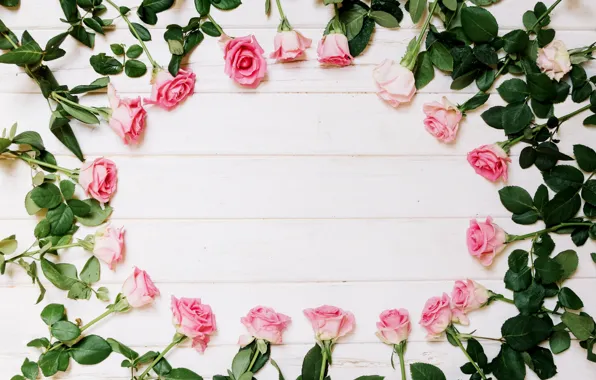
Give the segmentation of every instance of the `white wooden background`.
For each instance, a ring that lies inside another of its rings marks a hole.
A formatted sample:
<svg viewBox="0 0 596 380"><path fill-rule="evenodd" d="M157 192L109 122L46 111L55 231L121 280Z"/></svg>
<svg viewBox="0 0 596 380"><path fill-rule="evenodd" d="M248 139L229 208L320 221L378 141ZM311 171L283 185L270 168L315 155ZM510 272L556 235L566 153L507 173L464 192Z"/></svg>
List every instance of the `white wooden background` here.
<svg viewBox="0 0 596 380"><path fill-rule="evenodd" d="M486 127L476 111L463 123L457 144L446 146L435 141L423 128L422 104L447 95L454 101L464 101L475 89L450 95L448 79L438 72L436 80L418 94L411 105L394 110L377 99L371 77L373 66L385 58L400 59L416 30L406 17L400 30L377 29L371 47L348 68L320 68L313 47L304 63L270 64L268 77L257 90L242 90L224 75L222 55L214 39L208 37L191 57L191 66L198 76L195 95L172 113L150 108L145 139L139 147L125 147L105 124L94 130L78 124L75 129L87 157L105 155L118 163L120 179L112 222L126 226L126 260L113 273L103 267L102 281L115 295L134 264L149 271L163 295L151 308L112 317L89 331L125 342L139 351L162 348L171 338L169 295L199 297L214 307L220 330L203 356L188 347L176 349L168 358L175 366L187 366L208 378L227 369L236 350L237 337L244 332L238 319L256 304L269 305L294 318L283 346L274 347L272 355L290 380L299 374L302 358L313 342L312 332L300 310L328 303L355 312L358 328L336 347L331 375L336 380L350 380L367 373L399 378L389 365L390 349L373 336L378 315L385 308L406 307L415 323L407 354L407 362L425 361L441 366L449 379L464 379L458 367L466 361L462 353L447 343L427 343L417 323L424 303L428 297L451 291L454 279L472 277L495 291L503 291L502 277L507 266L504 254L489 271L471 259L464 243L469 217L491 215L512 234L534 229L513 225L497 197L498 187L475 175L464 156L473 147L503 139L502 132ZM34 306L37 290L18 269L0 279L0 377L4 379L16 374L25 356L36 357L24 344L47 332L38 316L41 306ZM18 120L21 129L37 129L64 166L78 164L47 130L49 111L35 85L16 67L0 66L0 98L3 128ZM27 169L21 162L0 164L0 234L17 234L23 247L30 244L35 221L24 211L23 197L30 188ZM134 43L121 19L106 38L98 36L94 52L69 39L66 43L67 57L50 63L59 81L72 86L89 82L97 76L87 63L90 55L108 51L110 42ZM41 43L65 29L58 1L24 0L18 12L0 8L0 18L18 34L26 29ZM555 12L552 24L570 48L595 42L596 3L590 0L564 0ZM253 32L268 53L277 27L277 12L267 21L262 0L250 0L230 13L212 12L231 36ZM291 23L316 43L331 13L317 0L282 0ZM196 14L191 0L178 0L175 8L160 15L149 48L160 63L167 66L168 54L162 35L167 23L183 23ZM596 286L596 268L588 256L595 246L590 242L580 251L580 269L569 284L587 303L586 311L596 313L593 291ZM585 360L585 352L575 344L571 350L556 357L560 379L595 377L596 365ZM499 304L471 315L472 327L484 335L499 337L502 321L516 313L513 306ZM67 379L126 379L127 371L118 367L122 357L114 355L99 366L85 367L74 364ZM503 30L521 27L521 15L535 4L535 0L503 0L491 9ZM578 117L562 127L562 148L569 154L573 143L594 141L595 131L584 128ZM106 306L96 301L66 302L70 316L90 320ZM123 75L111 78L121 93L149 94L149 79L128 79ZM524 171L514 163L509 182L535 190L541 177L535 168ZM89 254L73 249L63 257L81 267ZM66 294L51 287L45 300L63 303ZM106 105L105 95L85 97L88 104ZM259 376L263 379L277 378L269 366ZM558 240L558 249L572 248L568 238ZM578 108L573 103L556 107L561 113ZM490 358L498 352L498 346L486 344ZM138 0L120 0L121 5L137 6ZM488 104L499 104L497 95Z"/></svg>

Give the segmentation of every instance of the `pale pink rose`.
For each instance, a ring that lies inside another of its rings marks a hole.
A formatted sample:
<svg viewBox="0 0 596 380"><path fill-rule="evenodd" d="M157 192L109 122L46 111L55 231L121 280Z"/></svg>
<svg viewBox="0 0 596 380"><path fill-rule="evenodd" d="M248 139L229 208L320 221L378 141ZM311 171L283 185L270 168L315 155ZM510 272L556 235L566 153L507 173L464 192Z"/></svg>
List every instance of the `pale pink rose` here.
<svg viewBox="0 0 596 380"><path fill-rule="evenodd" d="M149 99L145 98L145 102L149 104L154 104L164 109L169 110L175 107L180 103L193 94L196 80L196 76L190 69L186 70L180 69L175 78L168 71L164 70L159 71L156 76L153 83L151 95Z"/></svg>
<svg viewBox="0 0 596 380"><path fill-rule="evenodd" d="M310 47L312 43L311 39L305 37L300 33L291 29L290 31L281 31L276 34L274 41L274 50L269 57L279 61L284 62L295 60L303 56L306 49Z"/></svg>
<svg viewBox="0 0 596 380"><path fill-rule="evenodd" d="M440 141L447 143L454 141L457 135L459 124L462 118L462 112L445 97L442 98L442 103L437 102L427 103L423 105L423 110L426 115L424 122L425 127L428 132Z"/></svg>
<svg viewBox="0 0 596 380"><path fill-rule="evenodd" d="M232 79L239 84L251 88L256 88L265 76L267 69L267 63L263 55L264 51L253 35L228 39L220 38L220 44L223 45L225 64L224 72Z"/></svg>
<svg viewBox="0 0 596 380"><path fill-rule="evenodd" d="M98 229L95 234L93 253L96 257L109 265L110 269L114 269L115 264L119 263L123 259L124 241L124 230L122 227L118 228L113 227L110 223Z"/></svg>
<svg viewBox="0 0 596 380"><path fill-rule="evenodd" d="M451 323L452 317L452 312L450 306L450 301L449 296L445 293L440 297L433 297L428 300L425 305L422 314L419 324L427 330L427 339L436 339L448 328Z"/></svg>
<svg viewBox="0 0 596 380"><path fill-rule="evenodd" d="M472 280L467 279L456 281L451 296L451 305L453 316L453 321L465 325L469 325L469 320L466 314L472 311L479 309L484 305L485 305L490 297L489 291L483 286Z"/></svg>
<svg viewBox="0 0 596 380"><path fill-rule="evenodd" d="M491 181L495 182L501 179L507 182L508 174L508 165L511 161L508 155L499 145L494 144L492 145L484 145L479 147L468 153L467 158L468 162L474 169L476 173Z"/></svg>
<svg viewBox="0 0 596 380"><path fill-rule="evenodd" d="M386 344L395 345L407 340L411 330L411 325L408 310L403 309L384 310L380 315L380 321L376 323L377 329L376 336Z"/></svg>
<svg viewBox="0 0 596 380"><path fill-rule="evenodd" d="M171 309L173 316L173 323L177 332L192 339L192 346L199 352L204 352L210 340L210 336L217 330L215 317L210 306L202 303L200 299L196 298L182 298L178 299L172 295L171 304Z"/></svg>
<svg viewBox="0 0 596 380"><path fill-rule="evenodd" d="M373 78L378 89L377 94L380 98L384 100L394 107L398 107L400 104L410 102L416 92L414 73L395 61L386 59L373 69Z"/></svg>
<svg viewBox="0 0 596 380"><path fill-rule="evenodd" d="M88 161L82 165L78 178L78 182L83 188L85 192L95 199L102 203L107 203L115 192L117 187L117 169L115 163L109 159L103 158L98 158L90 162Z"/></svg>
<svg viewBox="0 0 596 380"><path fill-rule="evenodd" d="M267 341L273 344L282 344L282 334L289 324L291 320L290 316L275 312L275 310L271 308L263 306L257 306L249 311L247 315L241 318L241 322L247 329L250 335L240 337L239 344L243 347L250 343L255 339L259 339Z"/></svg>
<svg viewBox="0 0 596 380"><path fill-rule="evenodd" d="M122 293L126 298L131 307L136 308L152 303L155 298L161 293L159 291L155 286L149 275L144 271L134 266L134 271L132 275L127 278L122 287Z"/></svg>
<svg viewBox="0 0 596 380"><path fill-rule="evenodd" d="M545 73L550 78L559 81L569 72L571 71L572 67L570 59L570 55L564 42L560 40L555 40L543 48L538 49L538 53L537 64L543 73Z"/></svg>
<svg viewBox="0 0 596 380"><path fill-rule="evenodd" d="M141 103L141 98L139 97L133 99L119 98L113 84L108 84L108 98L112 112L109 121L109 126L113 129L116 134L122 138L125 144L137 144L141 134L145 127L147 114Z"/></svg>
<svg viewBox="0 0 596 380"><path fill-rule="evenodd" d="M353 59L350 53L347 37L343 34L339 33L332 33L323 37L319 43L317 51L318 55L318 61L323 64L339 66L347 66L351 64Z"/></svg>
<svg viewBox="0 0 596 380"><path fill-rule="evenodd" d="M335 340L347 334L354 329L355 322L355 318L352 313L333 306L324 305L314 309L304 309L304 314L309 320L315 333L317 340L322 341Z"/></svg>
<svg viewBox="0 0 596 380"><path fill-rule="evenodd" d="M474 219L470 220L470 225L467 231L467 245L470 254L478 259L482 265L489 266L492 264L494 257L504 249L507 235L503 229L493 222L491 217L489 215L485 222L480 222Z"/></svg>

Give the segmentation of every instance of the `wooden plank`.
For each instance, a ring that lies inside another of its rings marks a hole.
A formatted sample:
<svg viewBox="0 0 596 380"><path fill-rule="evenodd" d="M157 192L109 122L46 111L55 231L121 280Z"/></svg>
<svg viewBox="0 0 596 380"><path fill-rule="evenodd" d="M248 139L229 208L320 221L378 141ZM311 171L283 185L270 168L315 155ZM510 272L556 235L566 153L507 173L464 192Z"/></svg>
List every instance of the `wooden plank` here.
<svg viewBox="0 0 596 380"><path fill-rule="evenodd" d="M491 269L485 269L466 252L465 232L469 222L466 218L454 219L267 220L121 220L115 219L112 223L126 227L126 245L125 260L113 272L103 265L101 284L121 284L129 274L133 265L140 265L151 274L155 281L166 283L236 283L285 282L388 281L453 280L469 277L479 280L501 280L508 267L507 256L514 249L529 249L529 242L515 244L498 257ZM568 235L561 236L555 235L556 253L568 249L575 249L579 254L580 264L574 278L593 278L593 264L589 255L594 248L591 242L580 248L575 247ZM33 243L32 231L37 221L32 218L26 221L0 221L1 237L15 233L23 250ZM30 279L21 268L9 266L7 275L0 277L0 285L9 287L30 284ZM81 249L72 249L62 253L59 261L72 263L81 269L90 256ZM539 226L517 226L509 219L496 219L497 223L511 233L520 234L535 231ZM83 228L75 237L82 239L95 230L91 228ZM164 265L164 257L175 257L175 262L185 265Z"/></svg>

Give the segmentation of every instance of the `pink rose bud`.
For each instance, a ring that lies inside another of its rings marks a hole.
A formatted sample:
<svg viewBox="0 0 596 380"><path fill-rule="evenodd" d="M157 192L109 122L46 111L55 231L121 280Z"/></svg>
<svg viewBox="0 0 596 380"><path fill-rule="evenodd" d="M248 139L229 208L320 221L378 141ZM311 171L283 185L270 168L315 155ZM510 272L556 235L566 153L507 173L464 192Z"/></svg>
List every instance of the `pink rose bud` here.
<svg viewBox="0 0 596 380"><path fill-rule="evenodd" d="M125 144L137 144L140 137L145 127L147 114L141 103L141 98L139 97L133 99L119 98L113 84L108 84L108 98L112 112L109 122L109 125L116 134L122 138Z"/></svg>
<svg viewBox="0 0 596 380"><path fill-rule="evenodd" d="M470 254L478 259L482 265L487 266L491 265L495 256L503 250L505 246L507 235L503 229L493 222L491 217L489 215L485 222L480 222L474 219L470 220L470 225L467 231L467 245Z"/></svg>
<svg viewBox="0 0 596 380"><path fill-rule="evenodd" d="M220 45L223 45L225 64L224 72L232 79L239 84L251 88L256 88L265 76L267 69L267 63L263 55L264 51L252 34L248 36L233 38L228 40L224 38L220 38Z"/></svg>
<svg viewBox="0 0 596 380"><path fill-rule="evenodd" d="M450 301L449 296L445 293L440 297L433 297L428 300L425 305L422 314L419 324L427 330L427 339L434 339L439 338L442 333L450 326L452 318L452 312L450 308Z"/></svg>
<svg viewBox="0 0 596 380"><path fill-rule="evenodd" d="M454 141L457 135L459 124L462 118L462 114L458 108L454 105L445 97L442 98L442 103L437 102L427 103L423 105L423 110L426 115L424 122L425 127L428 132L440 141L447 143Z"/></svg>
<svg viewBox="0 0 596 380"><path fill-rule="evenodd" d="M318 55L318 61L323 64L339 66L347 66L351 64L353 59L350 53L347 37L343 34L339 33L332 33L323 37L319 43L317 51Z"/></svg>
<svg viewBox="0 0 596 380"><path fill-rule="evenodd" d="M355 317L351 312L347 312L339 308L332 306L325 305L314 309L306 309L302 312L309 320L315 333L317 340L324 341L335 340L347 334L353 330L355 323Z"/></svg>
<svg viewBox="0 0 596 380"><path fill-rule="evenodd" d="M196 80L196 76L190 69L186 70L180 69L175 78L168 71L162 70L158 72L154 80L152 88L151 96L149 99L145 99L145 102L149 104L154 104L164 109L169 110L175 107L181 102L193 94Z"/></svg>
<svg viewBox="0 0 596 380"><path fill-rule="evenodd" d="M192 347L201 353L204 352L210 340L210 336L217 330L215 317L210 306L202 303L200 299L196 298L182 298L178 299L172 295L171 304L171 309L173 316L173 323L178 333L186 336L192 339Z"/></svg>
<svg viewBox="0 0 596 380"><path fill-rule="evenodd" d="M394 107L398 107L400 104L410 102L416 92L414 73L395 61L386 59L373 70L373 78L378 88L377 95Z"/></svg>
<svg viewBox="0 0 596 380"><path fill-rule="evenodd" d="M274 309L263 306L257 306L249 311L247 315L241 318L241 322L247 329L250 335L240 337L239 344L243 347L249 344L255 339L259 339L264 340L273 344L282 344L282 334L289 324L291 320L290 317L280 313L276 313Z"/></svg>
<svg viewBox="0 0 596 380"><path fill-rule="evenodd" d="M465 325L469 325L469 320L466 314L472 311L479 309L487 303L490 296L489 292L485 287L470 279L456 281L451 296L451 305L453 316L453 321Z"/></svg>
<svg viewBox="0 0 596 380"><path fill-rule="evenodd" d="M511 161L508 155L499 145L494 144L492 145L484 145L479 147L468 153L467 159L470 164L478 174L493 182L495 182L502 178L504 182L507 181L508 175L508 165Z"/></svg>
<svg viewBox="0 0 596 380"><path fill-rule="evenodd" d="M152 303L155 298L161 293L159 291L155 286L148 274L144 271L134 267L134 272L124 283L122 289L122 293L131 307L136 308Z"/></svg>
<svg viewBox="0 0 596 380"><path fill-rule="evenodd" d="M538 53L537 64L541 71L546 74L550 78L559 81L572 69L570 55L564 42L560 40L555 40L543 48L538 49Z"/></svg>
<svg viewBox="0 0 596 380"><path fill-rule="evenodd" d="M281 62L287 62L292 61L301 57L304 55L304 51L309 48L312 43L311 39L306 37L294 30L285 30L277 33L273 42L275 50L271 53L270 57Z"/></svg>
<svg viewBox="0 0 596 380"><path fill-rule="evenodd" d="M98 158L93 161L88 161L83 164L80 170L78 181L83 188L85 192L98 201L102 203L107 203L115 192L117 187L117 169L114 162L105 158Z"/></svg>
<svg viewBox="0 0 596 380"><path fill-rule="evenodd" d="M411 330L411 325L408 310L403 309L384 310L380 315L380 320L376 325L378 330L376 333L377 337L386 344L396 345L407 340Z"/></svg>
<svg viewBox="0 0 596 380"><path fill-rule="evenodd" d="M93 253L96 257L109 265L110 269L114 269L115 264L119 263L123 259L124 239L124 228L116 228L109 224L106 225L98 229L95 234Z"/></svg>

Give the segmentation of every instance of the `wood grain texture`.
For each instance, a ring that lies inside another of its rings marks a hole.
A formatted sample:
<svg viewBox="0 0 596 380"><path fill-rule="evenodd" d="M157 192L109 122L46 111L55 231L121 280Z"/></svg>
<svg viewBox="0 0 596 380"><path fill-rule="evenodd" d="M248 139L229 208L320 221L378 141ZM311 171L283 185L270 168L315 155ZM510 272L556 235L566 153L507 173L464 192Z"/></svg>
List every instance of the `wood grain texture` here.
<svg viewBox="0 0 596 380"><path fill-rule="evenodd" d="M245 332L238 319L256 304L268 305L294 318L283 345L274 348L273 355L289 380L298 376L302 358L313 343L312 332L301 310L328 302L355 313L358 328L337 346L331 373L335 380L350 380L370 373L400 378L390 365L390 349L374 337L375 321L383 308L406 307L416 323L427 297L451 291L454 279L473 278L502 293L507 253L500 255L491 269L485 269L468 255L464 235L470 218L492 215L508 232L522 234L541 227L514 225L496 195L502 184L492 184L475 175L464 157L474 147L504 139L502 132L485 126L479 115L484 108L503 103L495 92L485 107L469 115L455 144L441 145L423 129L422 104L447 96L459 104L477 90L474 86L456 94L449 90L450 79L442 73L408 105L395 110L377 99L370 72L383 58L400 59L416 30L406 15L400 30L377 29L371 46L349 68L321 68L316 59L316 46L309 50L305 61L281 65L269 60L269 75L256 91L239 87L223 74L222 54L215 39L207 38L187 63L198 75L196 94L171 113L149 107L148 126L140 147L124 146L106 124L94 129L73 123L85 153L92 157L105 155L119 164L119 189L114 201L113 223L126 226L126 260L113 271L102 265L102 284L115 295L134 265L148 270L163 294L153 306L106 320L89 331L121 340L139 351L162 349L171 339L170 295L200 297L215 308L219 331L204 356L185 346L167 356L173 364L192 368L207 378L226 371L236 350L237 337ZM35 351L24 347L28 341L47 332L38 316L43 305L33 305L38 291L20 269L11 268L0 280L2 341L0 345L0 379L15 375L25 357L35 358ZM0 64L0 99L3 127L18 121L21 130L32 129L41 132L46 145L66 167L79 165L47 130L49 111L35 84L18 68ZM36 220L26 214L22 201L30 186L30 170L22 163L0 160L0 237L16 233L22 248L30 245ZM60 81L71 86L90 82L99 76L88 65L90 55L109 51L110 42L135 43L120 19L106 38L98 36L93 52L68 38L66 58L48 63ZM0 18L18 34L27 29L41 43L65 29L57 0L23 0L18 12L0 8ZM595 42L595 1L565 0L552 17L552 26L571 49ZM231 35L254 34L269 53L278 20L276 12L267 20L260 0L247 0L237 11L213 13ZM464 378L459 369L466 358L446 342L426 343L423 331L415 325L406 361L439 364L450 380ZM319 0L282 0L291 23L316 43L331 14ZM196 14L192 0L178 0L173 10L160 14L149 46L156 59L164 65L170 60L162 32L169 23L184 23ZM596 283L596 269L588 254L596 250L592 240L578 250L581 266L569 286L586 300L586 312L596 313L596 304L590 302ZM585 360L585 351L574 342L572 349L556 357L560 380L594 378L596 365ZM517 312L512 305L494 304L489 309L471 314L471 329L488 336L499 336L501 322ZM129 379L116 354L103 364L89 367L76 365L61 379ZM504 0L491 8L503 31L521 27L521 15L536 2L527 0ZM46 302L66 302L70 316L87 321L104 311L105 303L65 300L65 293L50 286ZM583 127L579 116L561 127L561 150L571 154L573 143L594 141L594 130ZM149 95L149 76L131 80L120 74L111 80L124 96ZM522 170L514 163L508 182L534 191L542 179L536 169ZM90 254L73 248L60 258L81 268ZM85 104L106 105L105 93L81 97ZM556 252L574 248L568 237L556 237ZM557 115L573 111L578 106L569 102L557 106ZM274 369L268 365L258 378L277 379ZM490 358L498 352L498 346L486 344ZM121 5L137 6L140 0L120 0ZM589 75L596 75L596 64L586 64ZM81 238L94 229L83 228L76 236ZM515 244L515 248L529 248L528 242ZM520 150L511 152L515 163Z"/></svg>

